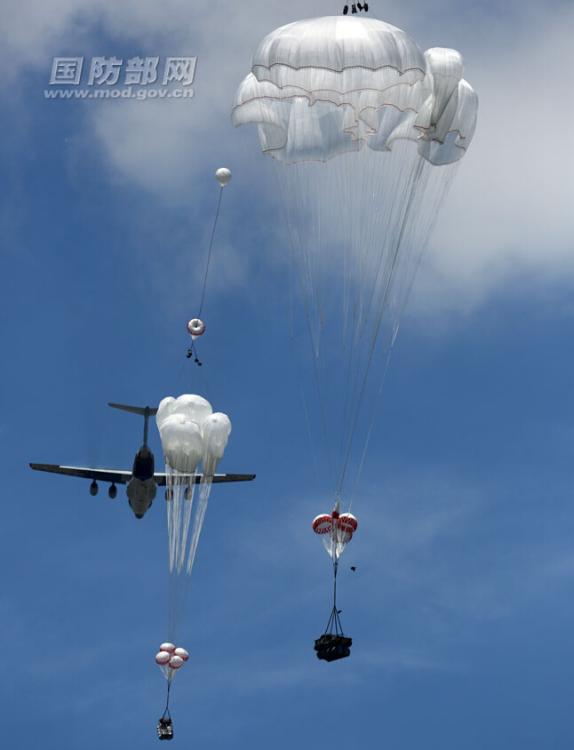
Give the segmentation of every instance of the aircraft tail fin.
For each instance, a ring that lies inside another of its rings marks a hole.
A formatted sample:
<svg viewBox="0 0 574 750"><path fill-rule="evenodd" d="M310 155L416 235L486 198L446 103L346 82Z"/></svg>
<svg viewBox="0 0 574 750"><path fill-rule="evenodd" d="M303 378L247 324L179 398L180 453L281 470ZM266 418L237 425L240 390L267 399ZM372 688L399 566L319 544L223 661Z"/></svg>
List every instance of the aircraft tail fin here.
<svg viewBox="0 0 574 750"><path fill-rule="evenodd" d="M109 402L108 401L108 405L113 408L127 412L143 416L154 416L157 412L157 408L153 407L141 407L122 404Z"/></svg>

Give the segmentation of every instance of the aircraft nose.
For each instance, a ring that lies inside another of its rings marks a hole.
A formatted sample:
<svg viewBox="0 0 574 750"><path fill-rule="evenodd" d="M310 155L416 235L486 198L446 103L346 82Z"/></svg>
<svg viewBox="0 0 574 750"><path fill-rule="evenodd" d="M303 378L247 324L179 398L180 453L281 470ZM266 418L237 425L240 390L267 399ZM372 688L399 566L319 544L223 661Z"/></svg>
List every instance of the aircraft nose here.
<svg viewBox="0 0 574 750"><path fill-rule="evenodd" d="M138 519L142 519L144 515L143 513L135 513L135 517Z"/></svg>

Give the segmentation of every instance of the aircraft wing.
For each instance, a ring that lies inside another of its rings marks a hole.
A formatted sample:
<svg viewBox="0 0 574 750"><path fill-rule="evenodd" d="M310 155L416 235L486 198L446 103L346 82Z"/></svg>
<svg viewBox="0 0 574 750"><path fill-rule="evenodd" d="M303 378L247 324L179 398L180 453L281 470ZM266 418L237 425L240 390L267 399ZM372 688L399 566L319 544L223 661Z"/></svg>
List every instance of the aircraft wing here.
<svg viewBox="0 0 574 750"><path fill-rule="evenodd" d="M34 470L94 480L119 484L127 484L130 480L132 476L131 470L101 469L46 464L30 463L30 467Z"/></svg>
<svg viewBox="0 0 574 750"><path fill-rule="evenodd" d="M40 471L118 484L128 484L132 476L131 470L102 469L77 467L48 464L30 463L30 467L35 470ZM248 481L255 479L256 474L223 474L219 473L214 475L213 482L218 483ZM166 473L155 473L154 476L157 486L166 486ZM195 484L199 484L202 479L202 474L195 474Z"/></svg>
<svg viewBox="0 0 574 750"><path fill-rule="evenodd" d="M224 474L218 473L213 476L213 483L237 482L254 480L256 476L255 474ZM156 473L154 476L158 486L166 486L166 473ZM202 474L195 474L195 484L201 483L203 476Z"/></svg>

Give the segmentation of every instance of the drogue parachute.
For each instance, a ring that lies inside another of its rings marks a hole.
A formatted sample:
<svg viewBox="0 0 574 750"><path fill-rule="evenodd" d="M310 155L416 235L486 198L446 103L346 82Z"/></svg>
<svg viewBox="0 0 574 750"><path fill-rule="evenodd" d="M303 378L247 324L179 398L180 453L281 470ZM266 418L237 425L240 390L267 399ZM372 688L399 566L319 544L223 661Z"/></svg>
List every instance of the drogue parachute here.
<svg viewBox="0 0 574 750"><path fill-rule="evenodd" d="M299 20L274 30L263 39L253 55L251 70L238 87L231 115L234 125L255 124L261 150L273 166L290 235L297 291L302 301L293 308L294 330L309 330L308 354L300 337L294 337L295 358L302 371L313 454L321 462L324 492L350 509L360 481L386 370L409 294L440 209L459 164L471 144L477 122L478 96L464 78L462 56L454 49L435 47L423 52L406 32L386 22L356 14ZM326 536L335 560L342 550L332 527Z"/></svg>
<svg viewBox="0 0 574 750"><path fill-rule="evenodd" d="M231 171L227 168L224 167L216 169L215 176L221 188L225 187L231 180Z"/></svg>
<svg viewBox="0 0 574 750"><path fill-rule="evenodd" d="M187 325L187 329L193 341L194 340L205 333L206 328L205 324L202 320L198 318L194 318L189 321Z"/></svg>

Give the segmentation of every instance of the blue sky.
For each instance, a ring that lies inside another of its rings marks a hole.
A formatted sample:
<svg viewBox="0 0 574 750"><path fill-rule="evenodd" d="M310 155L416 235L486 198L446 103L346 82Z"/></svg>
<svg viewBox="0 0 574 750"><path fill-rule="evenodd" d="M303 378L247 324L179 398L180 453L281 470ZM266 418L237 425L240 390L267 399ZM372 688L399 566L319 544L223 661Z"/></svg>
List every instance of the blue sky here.
<svg viewBox="0 0 574 750"><path fill-rule="evenodd" d="M439 749L571 748L574 740L570 706L573 654L574 515L571 502L574 445L571 342L574 277L571 210L572 164L567 162L564 42L573 19L564 3L508 3L503 14L491 3L371 4L376 15L409 30L422 47L440 44L459 48L466 58L466 75L482 99L478 130L419 276L391 364L355 511L362 525L346 555L341 581L344 625L355 640L351 659L329 665L316 661L311 642L322 632L329 605L329 561L310 529L310 519L327 508L308 453L289 340L284 234L268 174L258 160L251 133L233 132L228 119L231 98L259 38L272 27L311 13L303 2L254 4L253 16L226 2L191 8L173 0L160 13L153 3L57 2L48 7L30 0L7 9L2 143L2 377L0 430L4 471L0 620L6 658L0 688L7 748L86 749L156 746L154 725L163 707L164 685L152 658L166 623L167 549L161 497L141 523L134 520L124 495L90 497L86 483L31 473L27 461L129 466L140 441L141 422L106 408L107 400L153 404L165 395L197 390L232 417L233 431L222 470L257 472L254 484L214 488L192 582L187 643L192 661L177 678L173 708L178 743L204 747L348 748ZM195 98L189 102L54 102L43 99L53 55L187 55L199 55ZM185 332L217 196L211 172L223 163L235 171L221 217L208 301L203 380L184 358ZM313 13L337 12L330 2L319 2Z"/></svg>

